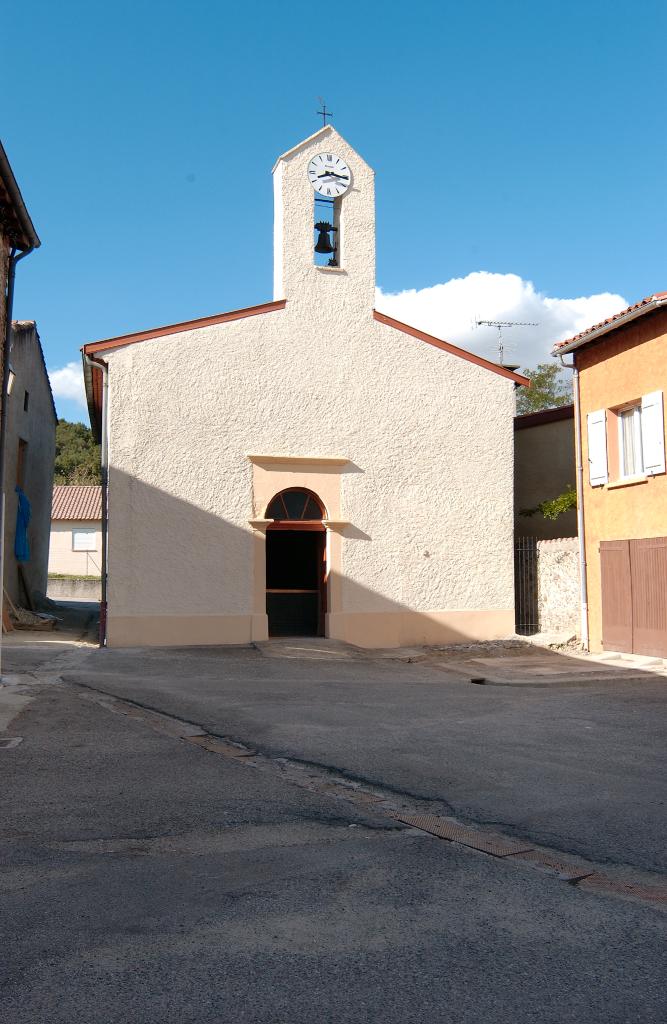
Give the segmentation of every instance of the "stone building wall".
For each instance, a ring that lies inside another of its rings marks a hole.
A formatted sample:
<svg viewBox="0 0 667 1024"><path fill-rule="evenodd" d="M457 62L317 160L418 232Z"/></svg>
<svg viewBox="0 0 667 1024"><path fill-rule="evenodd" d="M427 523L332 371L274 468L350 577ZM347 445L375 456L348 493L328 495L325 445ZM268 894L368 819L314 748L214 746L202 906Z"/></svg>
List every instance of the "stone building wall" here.
<svg viewBox="0 0 667 1024"><path fill-rule="evenodd" d="M12 327L11 365L15 375L12 393L8 398L5 479L5 546L4 585L12 601L23 605L25 594L14 552L18 498L15 489L18 482L31 503L31 518L28 532L30 559L22 567L25 584L31 595L46 592L55 445L56 414L38 333L34 321L14 321Z"/></svg>
<svg viewBox="0 0 667 1024"><path fill-rule="evenodd" d="M580 589L578 543L577 538L562 538L537 541L537 596L539 628L541 632L569 632L580 635Z"/></svg>

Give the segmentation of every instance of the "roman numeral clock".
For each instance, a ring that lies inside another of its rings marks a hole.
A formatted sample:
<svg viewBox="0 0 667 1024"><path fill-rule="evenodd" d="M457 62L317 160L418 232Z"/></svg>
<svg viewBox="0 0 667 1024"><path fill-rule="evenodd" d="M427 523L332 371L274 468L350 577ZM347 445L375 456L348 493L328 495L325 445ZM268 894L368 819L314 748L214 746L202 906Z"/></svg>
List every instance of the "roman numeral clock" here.
<svg viewBox="0 0 667 1024"><path fill-rule="evenodd" d="M334 205L349 189L351 181L350 171L344 160L334 154L323 153L315 156L308 164L307 175L316 194L315 201L316 221L314 228L319 233L314 252L319 256L331 256L327 264L332 267L338 267L337 245L330 240L330 232L336 237L339 228L332 223L338 210ZM323 213L326 209L326 215L331 216L332 221L317 218L318 206Z"/></svg>
<svg viewBox="0 0 667 1024"><path fill-rule="evenodd" d="M315 191L324 197L335 199L341 197L348 189L350 185L350 171L342 159L332 154L318 154L309 163L307 172L310 181Z"/></svg>

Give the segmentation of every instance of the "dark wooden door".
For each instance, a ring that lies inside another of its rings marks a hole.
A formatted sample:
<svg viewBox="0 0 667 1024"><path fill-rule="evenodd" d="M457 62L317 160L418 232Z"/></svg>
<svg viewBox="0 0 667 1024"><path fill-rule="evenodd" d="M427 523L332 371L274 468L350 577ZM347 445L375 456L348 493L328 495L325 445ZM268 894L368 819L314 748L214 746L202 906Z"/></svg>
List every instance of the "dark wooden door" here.
<svg viewBox="0 0 667 1024"><path fill-rule="evenodd" d="M600 542L602 617L602 645L604 650L608 650L631 653L633 649L632 606L632 587L630 567L630 546L627 540Z"/></svg>
<svg viewBox="0 0 667 1024"><path fill-rule="evenodd" d="M633 632L633 651L638 654L667 657L667 538L663 537L630 541L630 559L632 586Z"/></svg>
<svg viewBox="0 0 667 1024"><path fill-rule="evenodd" d="M325 568L324 562L325 530L268 529L266 540L266 568L267 590L266 603L270 636L323 636Z"/></svg>
<svg viewBox="0 0 667 1024"><path fill-rule="evenodd" d="M602 615L602 649L667 658L667 537L600 542Z"/></svg>

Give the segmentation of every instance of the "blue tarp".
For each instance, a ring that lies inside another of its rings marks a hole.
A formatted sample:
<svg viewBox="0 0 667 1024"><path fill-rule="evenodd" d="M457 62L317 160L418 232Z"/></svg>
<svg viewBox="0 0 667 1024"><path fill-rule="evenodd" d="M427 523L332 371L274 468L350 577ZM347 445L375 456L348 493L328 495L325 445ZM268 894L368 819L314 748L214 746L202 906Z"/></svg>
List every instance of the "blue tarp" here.
<svg viewBox="0 0 667 1024"><path fill-rule="evenodd" d="M18 496L18 502L14 551L17 562L27 562L30 558L30 551L27 532L31 516L31 508L29 500L20 487L18 485L14 488Z"/></svg>

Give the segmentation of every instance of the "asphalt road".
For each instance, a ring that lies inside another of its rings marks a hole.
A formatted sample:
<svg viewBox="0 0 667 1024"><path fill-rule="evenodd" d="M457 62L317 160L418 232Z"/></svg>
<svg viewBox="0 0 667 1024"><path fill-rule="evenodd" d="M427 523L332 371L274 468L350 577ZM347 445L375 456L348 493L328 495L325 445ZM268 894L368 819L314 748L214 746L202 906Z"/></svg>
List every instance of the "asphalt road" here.
<svg viewBox="0 0 667 1024"><path fill-rule="evenodd" d="M666 679L646 675L643 681L516 687L471 686L466 677L421 663L288 660L266 657L254 650L195 649L150 652L91 651L79 667L65 672L65 678L132 699L258 747L273 756L286 756L333 768L365 781L445 804L457 818L494 825L505 832L597 861L631 865L651 872L667 869L667 777L665 712Z"/></svg>
<svg viewBox="0 0 667 1024"><path fill-rule="evenodd" d="M523 1022L605 1024L664 1021L667 1009L662 981L666 914L653 907L588 893L548 877L397 826L382 816L291 785L281 776L212 754L101 707L83 690L55 683L27 688L33 702L10 724L9 734L24 737L19 747L0 750L2 784L0 958L0 1018L8 1024L203 1024L233 1021L272 1024L446 1021L451 1024ZM291 681L278 686L274 707L293 704L292 720L300 721ZM369 688L357 680L356 704L380 705L377 678ZM353 684L349 680L337 714L349 720ZM416 700L434 685L418 673ZM205 675L190 671L186 684L196 691ZM158 676L149 669L144 683L152 693ZM259 715L259 704L252 703L243 726ZM399 721L395 724L397 751L403 742ZM317 686L334 683L323 669ZM386 693L385 714L397 698ZM163 678L170 659L161 660Z"/></svg>

